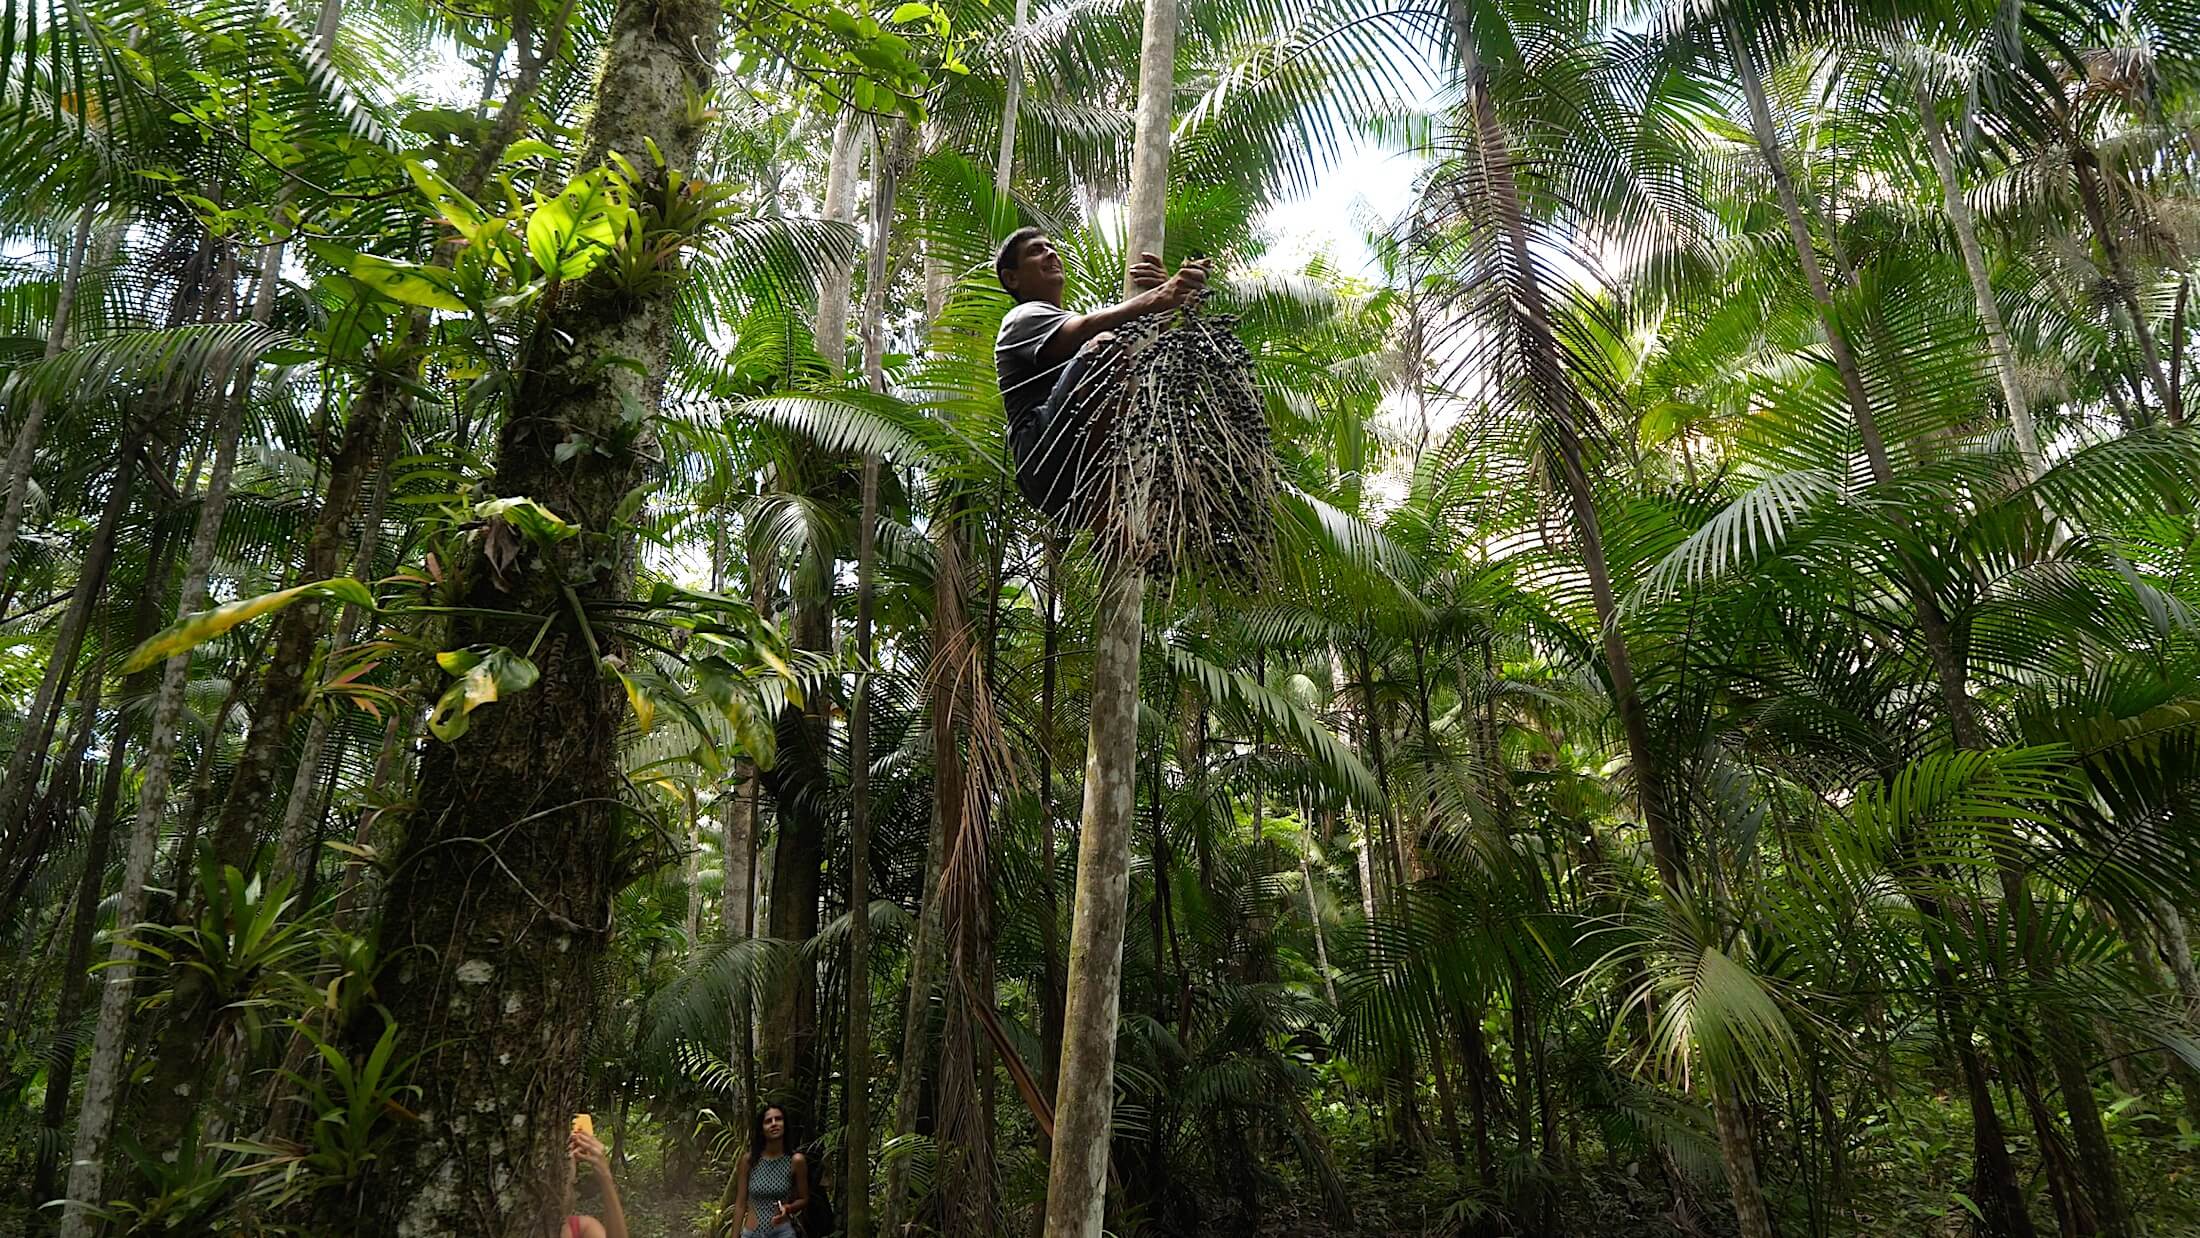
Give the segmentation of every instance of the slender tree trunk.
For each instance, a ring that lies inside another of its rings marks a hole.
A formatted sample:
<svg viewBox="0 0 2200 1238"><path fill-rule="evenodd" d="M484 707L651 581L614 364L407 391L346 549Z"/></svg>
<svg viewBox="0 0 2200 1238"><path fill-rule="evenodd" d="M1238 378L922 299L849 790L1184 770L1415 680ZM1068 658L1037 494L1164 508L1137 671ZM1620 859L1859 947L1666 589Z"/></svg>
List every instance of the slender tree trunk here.
<svg viewBox="0 0 2200 1238"><path fill-rule="evenodd" d="M302 891L304 877L313 871L319 859L307 837L308 818L321 803L317 782L334 716L327 709L317 711L310 720L280 827L273 871L276 879L297 882ZM386 469L377 469L363 521L350 575L365 585L375 580L375 564L390 480ZM341 608L335 627L339 644L348 645L356 639L369 611L349 604ZM386 460L394 455L394 445L386 443L380 455ZM384 430L394 436L394 424Z"/></svg>
<svg viewBox="0 0 2200 1238"><path fill-rule="evenodd" d="M2098 154L2071 130L2065 134L2082 211L2100 246L2109 272L2111 289L2139 348L2146 375L2172 424L2181 422L2181 409L2173 395L2162 357L2144 308L2138 299L2138 280L2115 233L2104 188Z"/></svg>
<svg viewBox="0 0 2200 1238"><path fill-rule="evenodd" d="M995 165L994 192L997 201L1007 202L1011 192L1025 71L1022 42L1029 18L1029 0L1017 0L1009 38L1008 63L999 147Z"/></svg>
<svg viewBox="0 0 2200 1238"><path fill-rule="evenodd" d="M1370 855L1374 844L1372 830L1363 825L1360 841L1355 851L1359 880L1359 893L1364 922L1368 931L1372 932L1377 913L1375 869Z"/></svg>
<svg viewBox="0 0 2200 1238"><path fill-rule="evenodd" d="M323 607L309 598L279 613L274 620L269 664L260 681L247 737L215 822L212 839L218 861L243 868L252 864L257 842L254 826L271 798L286 746L284 738L309 690L308 679L323 628ZM347 530L363 486L380 469L385 420L402 397L376 383L355 401L297 577L301 583L327 579L337 574Z"/></svg>
<svg viewBox="0 0 2200 1238"><path fill-rule="evenodd" d="M1478 1184L1486 1190L1496 1187L1497 1178L1490 1126L1491 1118L1490 1092L1494 1073L1482 1024L1483 1010L1470 1007L1455 1022L1469 1103L1470 1132L1473 1145Z"/></svg>
<svg viewBox="0 0 2200 1238"><path fill-rule="evenodd" d="M847 1170L842 1190L848 1238L870 1238L870 1010L869 851L870 684L881 461L876 455L866 457L862 465L861 511L857 535L857 599L854 632L855 695L850 710L850 830L848 1002L845 1061ZM874 393L884 394L884 319L889 245L899 161L880 151L872 203L872 240L862 331L865 374ZM908 126L897 124L894 141L899 148L908 142Z"/></svg>
<svg viewBox="0 0 2200 1238"><path fill-rule="evenodd" d="M2107 1238L2131 1238L2134 1228L2083 1051L2095 1043L2083 1028L2058 1012L2045 1012L2041 1031L2048 1060L2070 1121L2078 1176L2100 1234ZM2036 975L2047 969L2034 968Z"/></svg>
<svg viewBox="0 0 2200 1238"><path fill-rule="evenodd" d="M1076 896L1067 968L1063 1051L1056 1092L1056 1133L1049 1169L1045 1238L1099 1238L1104 1222L1131 837L1135 802L1138 685L1145 580L1141 563L1129 559L1107 572L1097 618ZM1176 0L1147 0L1141 50L1126 254L1163 253L1176 52L1180 15Z"/></svg>
<svg viewBox="0 0 2200 1238"><path fill-rule="evenodd" d="M56 1198L61 1188L60 1155L67 1108L72 1092L92 944L111 845L133 715L127 712L120 714L111 743L78 886L61 988L57 1002L41 1133L31 1195L34 1207ZM96 712L96 697L88 702L90 712Z"/></svg>
<svg viewBox="0 0 2200 1238"><path fill-rule="evenodd" d="M579 1098L583 1042L602 1005L593 974L607 947L614 895L628 876L619 857L626 813L618 741L626 700L604 659L628 653L626 639L589 609L630 596L635 541L616 513L643 474L642 449L623 436L630 409L659 407L671 329L671 289L634 297L588 282L566 289L561 304L532 340L498 445L493 493L529 496L587 532L552 549L529 547L500 574L478 555L463 573L471 612L453 621L453 642L526 649L547 620L536 685L477 711L464 737L426 749L413 815L383 898L381 957L389 968L386 995L408 1052L419 1052L417 1112L351 1203L362 1230L537 1238L558 1228L567 1121ZM594 168L619 151L643 172L638 199L663 192L651 147L672 171L690 170L708 120L690 101L708 90L724 12L703 0L621 0L611 17L596 97L576 166ZM596 443L630 445L560 460L555 448L577 430ZM362 1017L350 1039L361 1048L381 1034L380 1018Z"/></svg>
<svg viewBox="0 0 2200 1238"><path fill-rule="evenodd" d="M924 1064L933 1021L933 985L939 984L939 965L947 954L939 884L948 851L948 813L959 814L959 795L951 808L947 796L935 796L933 803L933 832L924 849L924 902L917 907L917 931L909 944L909 996L902 1006L902 1054L895 1063L893 1086L893 1136L915 1135L924 1095ZM909 1158L904 1155L887 1160L887 1198L878 1215L878 1238L898 1238L902 1229L902 1215L909 1200ZM941 786L949 775L961 782L961 769L943 773L934 761L933 780ZM934 717L933 753L939 752L939 717Z"/></svg>
<svg viewBox="0 0 2200 1238"><path fill-rule="evenodd" d="M1854 416L1876 482L1890 484L1894 475L1856 358L1836 318L1831 294L1776 132L1763 85L1746 38L1730 16L1724 20L1724 32L1748 105L1756 138L1769 168L1805 281L1818 308L1831 355ZM2032 1228L1983 1075L1983 1063L1968 1043L1958 1043L1959 1058L1971 1094L1979 1185L1989 1196L1979 1201L1994 1232L2029 1238ZM1957 748L1982 747L1952 636L1932 589L1906 556L1902 564L1922 635L1944 698ZM1935 982L1946 985L1941 1001L1961 1006L1952 975L1941 968ZM1968 1017L1952 1017L1951 1035L1968 1035Z"/></svg>
<svg viewBox="0 0 2200 1238"><path fill-rule="evenodd" d="M1525 208L1521 201L1510 149L1473 36L1469 6L1461 0L1449 4L1460 75L1467 88L1475 120L1476 146L1484 177L1496 193L1522 323L1538 361L1534 395L1556 432L1558 465L1599 627L1610 690L1635 776L1638 802L1662 884L1677 891L1686 885L1687 862L1668 807L1663 770L1633 675L1631 653L1625 637L1580 438L1580 396L1569 381L1532 256Z"/></svg>
<svg viewBox="0 0 2200 1238"><path fill-rule="evenodd" d="M875 581L876 529L879 501L880 462L876 456L866 458L863 469L862 514L858 534L857 612L854 631L856 675L855 697L850 714L850 757L851 851L848 905L850 918L845 1073L847 1171L842 1191L849 1238L868 1238L870 1232L870 972L869 889L870 845L869 806L869 685Z"/></svg>
<svg viewBox="0 0 2200 1238"><path fill-rule="evenodd" d="M722 849L726 872L721 894L721 912L728 940L739 941L752 935L754 902L753 877L755 838L755 805L750 793L755 775L749 762L744 758L736 761L730 787L722 792L715 804L722 826Z"/></svg>
<svg viewBox="0 0 2200 1238"><path fill-rule="evenodd" d="M1755 136L1770 171L1801 270L1820 317L1829 352L1844 389L1875 482L1884 487L1894 482L1893 467L1856 354L1839 322L1831 292L1772 117L1762 79L1747 40L1730 15L1724 19L1724 30L1750 111ZM1960 748L1984 747L1964 682L1964 671L1949 624L1930 585L1914 562L1903 554L1901 564L1924 643L1947 705L1955 744Z"/></svg>
<svg viewBox="0 0 2200 1238"><path fill-rule="evenodd" d="M1049 1173L1045 1238L1098 1238L1103 1222L1114 1092L1114 1053L1118 1022L1132 822L1135 802L1137 692L1144 580L1138 567L1127 565L1109 574L1102 596L1091 693L1091 733L1086 767L1083 821L1066 980L1063 1050L1055 1096L1055 1138ZM1171 9L1174 0L1150 0L1147 43L1151 50L1155 24L1172 27L1166 33L1173 44L1174 13L1158 23L1150 14Z"/></svg>
<svg viewBox="0 0 2200 1238"><path fill-rule="evenodd" d="M1759 1181L1756 1154L1742 1099L1731 1083L1716 1081L1712 1086L1714 1115L1719 1145L1742 1238L1774 1238L1775 1230L1765 1203Z"/></svg>
<svg viewBox="0 0 2200 1238"><path fill-rule="evenodd" d="M1309 856L1313 843L1311 826L1305 826L1302 830L1306 840L1305 847L1300 853L1299 862L1308 914L1316 949L1316 960L1326 998L1332 1010L1339 1008L1339 999L1326 945L1326 936Z"/></svg>
<svg viewBox="0 0 2200 1238"><path fill-rule="evenodd" d="M2161 953L2166 961L2175 991L2178 1025L2189 1033L2200 1032L2200 969L2196 969L2185 919L2175 904L2157 896L2153 901L2154 918ZM2178 1060L2175 1069L2183 1090L2187 1115L2200 1128L2200 1072ZM2146 950L2147 946L2134 941L2134 953Z"/></svg>
<svg viewBox="0 0 2200 1238"><path fill-rule="evenodd" d="M96 605L104 590L122 520L130 505L132 476L143 463L141 456L147 433L140 414L130 413L132 427L126 432L107 498L84 559L68 607L56 631L41 683L25 716L25 726L0 788L0 842L16 864L35 863L37 857L20 853L25 820L42 773L59 712L58 706Z"/></svg>
<svg viewBox="0 0 2200 1238"><path fill-rule="evenodd" d="M1943 203L1963 261L1992 357L2018 447L2030 478L2036 480L2046 470L2034 421L2018 377L2015 351L1993 293L1989 271L1953 155L1940 123L1937 107L1921 81L1915 85L1916 100L1927 146L1943 192Z"/></svg>
<svg viewBox="0 0 2200 1238"><path fill-rule="evenodd" d="M306 599L278 613L270 624L268 666L261 678L244 745L223 797L211 840L214 863L250 873L257 868L260 816L272 798L294 715L308 697L310 672L323 631L323 610L319 599ZM145 1090L138 1134L154 1147L177 1140L203 1099L199 1079L220 1073L213 1059L220 1043L211 1033L222 1006L203 971L180 970L159 1031L153 1076ZM347 530L364 481L381 473L395 444L386 421L403 397L395 384L374 381L355 401L299 571L300 583L328 579L338 571ZM270 247L264 259L252 317L263 324L271 320L281 258L280 247ZM171 909L178 918L189 916L191 903L180 884ZM313 776L300 774L307 798L312 796ZM191 856L179 855L178 868L189 873Z"/></svg>
<svg viewBox="0 0 2200 1238"><path fill-rule="evenodd" d="M14 924L23 899L35 874L49 856L61 820L73 818L79 801L103 684L103 673L97 665L82 679L75 707L74 731L66 742L66 755L28 812L15 850L23 862L0 861L0 924ZM20 940L27 944L35 939L27 933ZM26 989L39 990L35 983Z"/></svg>
<svg viewBox="0 0 2200 1238"><path fill-rule="evenodd" d="M132 976L139 957L129 934L116 933L106 968L102 971L98 1020L73 1144L61 1238L92 1238L99 1221L90 1208L104 1202L102 1184L109 1137L121 1086L123 1059L132 1021ZM117 926L134 926L145 918L148 882L158 846L159 827L171 785L172 763L191 659L187 652L166 660L148 731L135 816L129 840L114 921ZM209 574L228 497L246 400L242 391L231 399L218 427L212 469L202 495L176 613L178 619L205 608Z"/></svg>
<svg viewBox="0 0 2200 1238"><path fill-rule="evenodd" d="M37 445L40 440L45 409L43 400L33 399L28 401L24 416L11 443L6 462L4 503L0 503L0 581L6 580L25 507ZM49 361L66 347L74 306L78 296L95 214L92 204L81 208L74 233L65 254L55 311L43 354Z"/></svg>
<svg viewBox="0 0 2200 1238"><path fill-rule="evenodd" d="M861 141L863 120L852 111L843 113L835 127L827 171L823 216L826 220L851 224L854 219L856 181L866 143ZM821 280L814 330L815 347L835 374L840 372L846 360L848 317L852 294L854 259L830 264Z"/></svg>
<svg viewBox="0 0 2200 1238"><path fill-rule="evenodd" d="M1048 1095L1054 1095L1057 1085L1064 1030L1065 979L1059 929L1060 907L1057 874L1057 829L1054 789L1054 758L1060 624L1060 540L1050 534L1046 539L1043 607L1041 705L1039 744L1041 858L1044 905L1041 929L1045 991L1041 994L1042 1082ZM1051 1160L1051 1140L1042 1135L1041 1153Z"/></svg>

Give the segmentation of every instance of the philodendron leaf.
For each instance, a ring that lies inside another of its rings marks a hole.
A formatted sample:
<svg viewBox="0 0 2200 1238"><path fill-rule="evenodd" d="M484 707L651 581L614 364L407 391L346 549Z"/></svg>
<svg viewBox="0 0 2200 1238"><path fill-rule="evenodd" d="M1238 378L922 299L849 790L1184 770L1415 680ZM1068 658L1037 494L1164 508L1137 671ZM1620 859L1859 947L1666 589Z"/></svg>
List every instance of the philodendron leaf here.
<svg viewBox="0 0 2200 1238"><path fill-rule="evenodd" d="M544 545L550 545L578 535L580 528L565 521L532 499L524 497L510 497L487 501L476 505L475 515L482 520L502 519L532 540Z"/></svg>
<svg viewBox="0 0 2200 1238"><path fill-rule="evenodd" d="M582 278L611 252L633 211L625 200L624 183L608 170L600 168L577 177L558 197L538 202L527 223L528 249L538 268L562 281Z"/></svg>
<svg viewBox="0 0 2200 1238"><path fill-rule="evenodd" d="M470 729L470 714L479 707L531 687L539 677L539 669L526 657L500 646L482 650L469 649L440 652L436 662L459 679L440 698L429 720L430 732L443 742L454 742Z"/></svg>
<svg viewBox="0 0 2200 1238"><path fill-rule="evenodd" d="M457 313L468 312L469 306L457 295L454 277L443 269L387 259L315 242L312 247L318 256L341 269L354 280L388 299L405 304Z"/></svg>
<svg viewBox="0 0 2200 1238"><path fill-rule="evenodd" d="M123 664L122 674L133 674L223 634L241 624L282 609L305 597L323 597L371 609L375 598L362 582L348 577L320 581L233 602L187 616L139 645Z"/></svg>

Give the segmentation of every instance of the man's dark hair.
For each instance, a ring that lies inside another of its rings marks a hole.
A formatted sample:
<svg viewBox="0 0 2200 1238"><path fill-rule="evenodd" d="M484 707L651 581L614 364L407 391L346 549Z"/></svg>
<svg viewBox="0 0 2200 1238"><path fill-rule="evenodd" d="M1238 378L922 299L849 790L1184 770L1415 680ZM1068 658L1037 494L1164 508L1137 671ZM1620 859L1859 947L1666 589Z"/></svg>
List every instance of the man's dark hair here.
<svg viewBox="0 0 2200 1238"><path fill-rule="evenodd" d="M1013 231L1004 241L997 252L995 263L996 276L1003 288L1007 290L1007 276L1020 262L1022 249L1027 242L1044 234L1044 229L1028 226Z"/></svg>

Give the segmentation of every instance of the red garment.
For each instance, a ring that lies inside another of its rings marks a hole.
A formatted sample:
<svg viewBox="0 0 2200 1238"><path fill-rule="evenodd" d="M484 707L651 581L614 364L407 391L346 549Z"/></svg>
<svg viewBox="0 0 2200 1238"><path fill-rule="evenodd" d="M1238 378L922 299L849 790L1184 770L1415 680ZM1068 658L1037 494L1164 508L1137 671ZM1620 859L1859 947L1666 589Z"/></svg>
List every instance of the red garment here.
<svg viewBox="0 0 2200 1238"><path fill-rule="evenodd" d="M579 1216L568 1216L566 1222L567 1238L580 1238Z"/></svg>

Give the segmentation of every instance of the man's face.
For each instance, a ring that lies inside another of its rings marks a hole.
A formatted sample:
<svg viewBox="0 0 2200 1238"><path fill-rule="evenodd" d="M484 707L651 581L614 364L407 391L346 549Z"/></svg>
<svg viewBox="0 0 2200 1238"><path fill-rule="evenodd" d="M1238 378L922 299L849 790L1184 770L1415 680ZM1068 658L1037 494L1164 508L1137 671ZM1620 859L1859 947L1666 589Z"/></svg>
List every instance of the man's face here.
<svg viewBox="0 0 2200 1238"><path fill-rule="evenodd" d="M1025 241L1020 248L1017 264L1010 272L1009 290L1021 300L1037 300L1060 305L1066 280L1060 256L1049 236L1041 235Z"/></svg>

